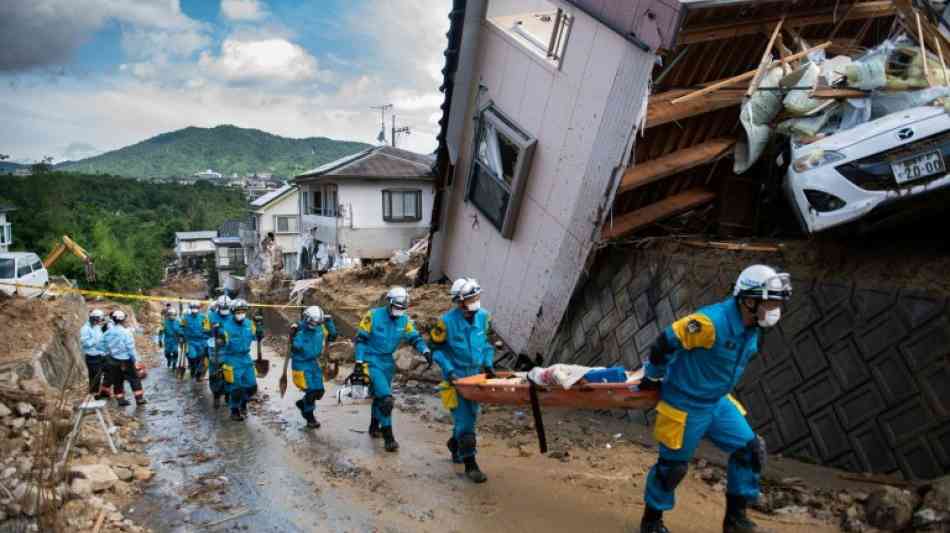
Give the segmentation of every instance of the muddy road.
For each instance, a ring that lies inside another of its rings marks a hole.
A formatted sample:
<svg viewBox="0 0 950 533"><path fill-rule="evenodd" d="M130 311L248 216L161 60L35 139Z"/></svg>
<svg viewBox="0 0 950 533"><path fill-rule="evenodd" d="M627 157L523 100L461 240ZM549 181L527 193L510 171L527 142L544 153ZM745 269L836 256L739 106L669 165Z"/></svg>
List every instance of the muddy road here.
<svg viewBox="0 0 950 533"><path fill-rule="evenodd" d="M539 456L528 410L488 408L480 423L479 460L490 481L482 486L469 483L451 463L445 445L452 423L427 384L398 389L394 429L402 448L396 453L384 452L381 441L367 437L369 406L336 401L336 383L329 383L316 414L323 428L308 431L293 404L301 395L291 384L284 399L276 389L283 359L268 348L264 355L271 360L271 372L259 382L261 402L251 404L251 414L246 422L231 422L225 406L214 411L206 383L177 380L169 369L152 368L145 387L150 403L138 411L156 475L145 494L127 514L158 532L223 531L288 532L331 531L369 532L634 531L642 511L642 483L656 453L590 418L574 419L554 413L545 416L553 453ZM724 497L691 475L680 488L677 511L668 515L667 524L673 531L720 532ZM837 529L805 518L778 522L756 517L775 531L833 531Z"/></svg>

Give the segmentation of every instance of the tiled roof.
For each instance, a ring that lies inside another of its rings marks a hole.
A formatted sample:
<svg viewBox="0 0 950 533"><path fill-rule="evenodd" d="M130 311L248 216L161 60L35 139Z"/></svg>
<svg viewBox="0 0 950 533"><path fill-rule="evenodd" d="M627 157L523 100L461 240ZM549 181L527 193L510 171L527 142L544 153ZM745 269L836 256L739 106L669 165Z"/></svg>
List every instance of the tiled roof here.
<svg viewBox="0 0 950 533"><path fill-rule="evenodd" d="M433 179L432 169L434 164L433 158L428 156L388 146L377 146L337 160L297 176L296 180L305 180L323 177L382 178L416 178Z"/></svg>
<svg viewBox="0 0 950 533"><path fill-rule="evenodd" d="M219 234L215 231L193 231L189 232L176 232L175 235L178 240L205 240L212 239Z"/></svg>
<svg viewBox="0 0 950 533"><path fill-rule="evenodd" d="M296 186L291 184L287 184L275 190L265 194L250 202L250 206L258 208L263 207L282 196L286 193L296 188Z"/></svg>

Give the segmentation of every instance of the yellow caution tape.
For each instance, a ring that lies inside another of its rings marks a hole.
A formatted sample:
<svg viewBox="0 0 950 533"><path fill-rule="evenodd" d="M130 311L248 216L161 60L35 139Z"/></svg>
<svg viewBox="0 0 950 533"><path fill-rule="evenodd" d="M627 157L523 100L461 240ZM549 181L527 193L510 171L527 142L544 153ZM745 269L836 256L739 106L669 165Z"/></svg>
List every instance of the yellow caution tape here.
<svg viewBox="0 0 950 533"><path fill-rule="evenodd" d="M82 289L52 285L46 286L17 283L0 282L0 286L11 286L17 288L37 289L55 294L77 294L92 297L101 297L105 298L157 302L181 303L202 302L210 305L215 300L204 300L200 299L166 296L157 296ZM293 309L302 309L307 306L292 305L253 303L248 303L249 307L260 308Z"/></svg>

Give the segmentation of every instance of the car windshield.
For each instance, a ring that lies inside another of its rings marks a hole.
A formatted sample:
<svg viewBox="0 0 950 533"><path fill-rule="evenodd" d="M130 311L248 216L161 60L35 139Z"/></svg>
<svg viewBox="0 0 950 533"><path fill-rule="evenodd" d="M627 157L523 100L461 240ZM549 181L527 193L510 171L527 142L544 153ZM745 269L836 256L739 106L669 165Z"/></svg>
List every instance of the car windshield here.
<svg viewBox="0 0 950 533"><path fill-rule="evenodd" d="M14 259L10 258L0 258L0 279L15 279L14 271L15 263Z"/></svg>

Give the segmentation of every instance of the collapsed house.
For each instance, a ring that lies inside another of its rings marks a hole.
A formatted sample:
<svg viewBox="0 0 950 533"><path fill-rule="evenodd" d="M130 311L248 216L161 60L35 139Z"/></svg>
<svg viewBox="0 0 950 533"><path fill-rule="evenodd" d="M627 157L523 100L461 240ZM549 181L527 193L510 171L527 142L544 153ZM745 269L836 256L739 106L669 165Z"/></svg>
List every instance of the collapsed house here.
<svg viewBox="0 0 950 533"><path fill-rule="evenodd" d="M781 246L719 246L756 252L740 256L706 248L643 253L632 246L677 235L743 237L821 231L840 210L865 209L846 221L856 220L910 194L940 188L946 175L942 155L944 75L950 52L938 11L906 1L640 1L618 6L583 0L522 1L455 0L451 14L432 233L427 267L429 281L468 275L481 280L496 332L517 352L544 354L546 362L638 366L661 328L697 306L723 298L744 260L776 263L795 276L796 294L781 325L766 335L756 364L749 368L738 393L752 408L751 420L772 450L850 469L925 478L950 471L950 400L943 391L950 375L943 353L950 336L946 291L914 280L883 275L873 283L847 276L826 280L823 269L779 254ZM864 135L872 131L898 136L892 144L842 160L841 132ZM873 114L880 96L902 83L893 118ZM814 184L820 168L834 169L843 176L840 188L822 190ZM907 133L909 108L935 124Z"/></svg>

